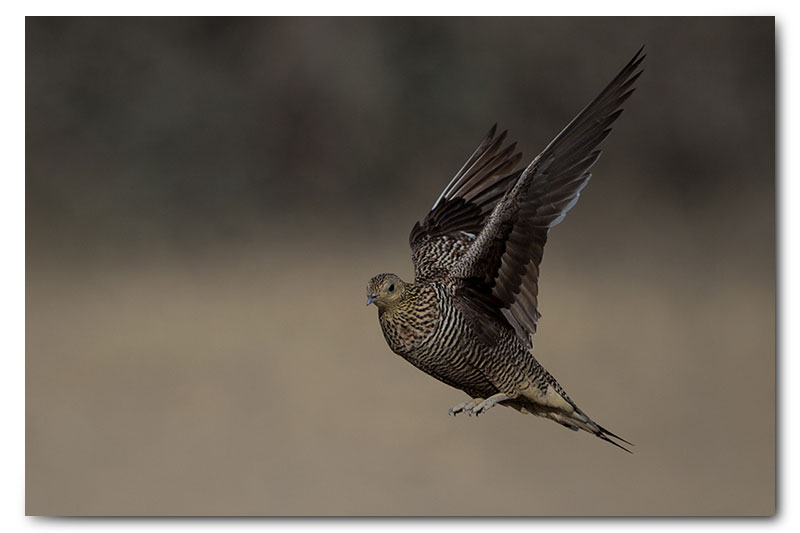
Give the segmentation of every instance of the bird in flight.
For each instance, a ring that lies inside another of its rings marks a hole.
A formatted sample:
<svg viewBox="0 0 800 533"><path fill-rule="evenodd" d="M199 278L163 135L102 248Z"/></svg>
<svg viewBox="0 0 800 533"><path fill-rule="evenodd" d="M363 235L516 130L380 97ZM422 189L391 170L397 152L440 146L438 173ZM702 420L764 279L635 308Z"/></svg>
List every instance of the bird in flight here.
<svg viewBox="0 0 800 533"><path fill-rule="evenodd" d="M523 154L516 152L516 143L505 145L507 131L498 134L495 125L437 199L422 223L417 222L409 233L415 275L414 282L409 284L390 272L374 276L367 284L367 305L377 305L380 326L390 348L420 370L449 385L466 392L471 399L450 409L451 414L479 415L499 404L552 420L572 430L584 430L624 450L631 451L614 440L632 444L595 422L573 402L559 383L533 356L533 340L540 314L537 301L539 269L549 230L564 219L591 178L591 169L601 153L598 147L622 112L622 104L632 95L644 56L641 48L609 85L574 118L526 168L515 170Z"/></svg>

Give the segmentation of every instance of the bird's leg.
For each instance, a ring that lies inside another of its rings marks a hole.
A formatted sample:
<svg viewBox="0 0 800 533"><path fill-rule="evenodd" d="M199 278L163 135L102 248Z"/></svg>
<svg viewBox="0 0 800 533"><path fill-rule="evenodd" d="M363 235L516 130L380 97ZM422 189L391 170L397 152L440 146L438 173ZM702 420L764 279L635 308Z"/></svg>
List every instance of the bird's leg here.
<svg viewBox="0 0 800 533"><path fill-rule="evenodd" d="M510 399L510 397L504 393L497 393L469 408L467 411L470 416L474 415L477 416L484 413L497 404L503 401Z"/></svg>
<svg viewBox="0 0 800 533"><path fill-rule="evenodd" d="M459 404L449 409L448 414L454 416L462 412L469 411L484 400L483 398L475 398L470 401Z"/></svg>

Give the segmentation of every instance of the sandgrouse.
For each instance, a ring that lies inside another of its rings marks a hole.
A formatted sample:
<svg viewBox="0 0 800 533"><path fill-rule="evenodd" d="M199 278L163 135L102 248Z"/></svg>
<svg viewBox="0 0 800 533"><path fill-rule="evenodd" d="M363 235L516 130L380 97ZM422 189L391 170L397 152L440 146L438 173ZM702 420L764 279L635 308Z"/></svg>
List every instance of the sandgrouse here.
<svg viewBox="0 0 800 533"><path fill-rule="evenodd" d="M393 351L424 372L468 394L473 399L450 409L450 413L482 414L495 405L501 404L555 421L575 431L582 429L629 452L611 438L632 444L594 422L573 402L554 377L533 357L533 340L540 314L537 307L539 267L549 229L562 221L591 177L590 170L600 155L599 145L609 133L642 70L636 71L645 57L640 50L606 88L578 114L526 168L514 171L523 154L515 152L516 142L504 147L507 131L496 135L496 124L437 199L422 223L416 222L409 236L415 273L414 283L406 283L393 273L374 276L367 285L367 305L375 303L385 340Z"/></svg>

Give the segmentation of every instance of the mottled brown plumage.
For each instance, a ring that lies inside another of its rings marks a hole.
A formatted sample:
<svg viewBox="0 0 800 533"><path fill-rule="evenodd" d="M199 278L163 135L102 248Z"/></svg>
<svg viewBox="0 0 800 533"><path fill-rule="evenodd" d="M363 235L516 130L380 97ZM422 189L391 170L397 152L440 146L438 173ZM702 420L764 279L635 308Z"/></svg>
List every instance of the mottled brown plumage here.
<svg viewBox="0 0 800 533"><path fill-rule="evenodd" d="M439 197L424 220L415 224L409 236L415 270L415 283L406 283L394 274L381 274L371 279L367 287L367 304L375 303L379 310L379 321L389 347L422 371L469 394L473 399L450 410L453 415L462 412L479 415L498 403L526 412L549 418L573 430L582 429L628 451L610 438L628 442L595 423L572 401L560 385L533 357L533 339L540 316L537 297L539 268L549 229L559 223L574 205L591 176L590 169L600 156L599 146L622 111L621 105L633 92L643 57L640 50L611 82L524 170L513 171L522 157L514 143L504 146L507 132L497 133L495 125Z"/></svg>

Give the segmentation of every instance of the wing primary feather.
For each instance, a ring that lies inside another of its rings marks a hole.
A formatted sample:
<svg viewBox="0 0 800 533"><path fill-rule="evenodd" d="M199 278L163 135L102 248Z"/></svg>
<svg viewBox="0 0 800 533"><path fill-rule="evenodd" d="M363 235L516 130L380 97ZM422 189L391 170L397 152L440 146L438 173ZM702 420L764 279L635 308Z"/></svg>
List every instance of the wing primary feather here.
<svg viewBox="0 0 800 533"><path fill-rule="evenodd" d="M484 292L489 290L495 299L489 300L504 310L503 314L521 338L527 342L535 331L540 314L538 310L538 284L539 266L549 229L561 222L577 202L582 191L591 179L591 170L602 152L597 148L609 135L613 124L623 112L622 104L635 92L634 85L643 72L639 68L645 57L642 47L602 91L585 106L520 174L497 181L507 187L495 189L490 185L492 179L481 175L485 183L470 174L494 167L505 169L505 161L511 152L503 149L498 156L488 155L489 148L479 156L471 158L472 164L461 173L468 178L451 185L446 195L466 196L473 186L481 182L480 192L470 195L471 200L492 201L494 207L480 231L460 258L448 271L452 277L479 280Z"/></svg>

